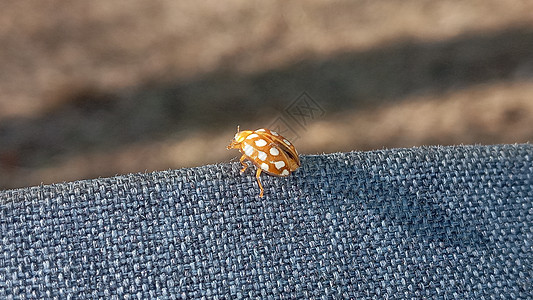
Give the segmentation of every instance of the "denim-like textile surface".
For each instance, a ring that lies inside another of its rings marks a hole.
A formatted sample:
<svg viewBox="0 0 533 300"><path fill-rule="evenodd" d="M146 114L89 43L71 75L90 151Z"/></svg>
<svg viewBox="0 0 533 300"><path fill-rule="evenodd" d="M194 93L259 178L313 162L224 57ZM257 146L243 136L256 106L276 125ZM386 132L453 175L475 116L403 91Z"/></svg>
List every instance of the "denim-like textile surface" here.
<svg viewBox="0 0 533 300"><path fill-rule="evenodd" d="M286 178L262 176L266 196L261 199L252 169L239 176L240 163L235 163L66 183L0 192L0 298L102 298L106 299L185 298L235 299L352 298L524 299L533 297L533 145L503 145L488 146L434 147L302 156L302 168Z"/></svg>

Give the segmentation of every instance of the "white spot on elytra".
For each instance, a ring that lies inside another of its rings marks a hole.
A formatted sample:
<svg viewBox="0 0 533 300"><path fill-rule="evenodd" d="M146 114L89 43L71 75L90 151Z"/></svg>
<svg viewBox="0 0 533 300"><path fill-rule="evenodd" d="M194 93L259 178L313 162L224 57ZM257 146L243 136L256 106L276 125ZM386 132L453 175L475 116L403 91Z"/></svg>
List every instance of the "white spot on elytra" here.
<svg viewBox="0 0 533 300"><path fill-rule="evenodd" d="M291 144L287 139L283 139L284 143L285 143L290 146Z"/></svg>
<svg viewBox="0 0 533 300"><path fill-rule="evenodd" d="M279 150L277 148L272 147L269 151L271 155L275 156L279 155Z"/></svg>
<svg viewBox="0 0 533 300"><path fill-rule="evenodd" d="M267 154L265 152L259 151L258 152L258 158L263 161L265 161L267 157Z"/></svg>
<svg viewBox="0 0 533 300"><path fill-rule="evenodd" d="M268 143L265 140L261 139L257 140L256 139L255 143L258 147L262 147L266 145Z"/></svg>
<svg viewBox="0 0 533 300"><path fill-rule="evenodd" d="M271 134L275 136L279 136L279 134L277 132L273 131L271 131Z"/></svg>
<svg viewBox="0 0 533 300"><path fill-rule="evenodd" d="M268 171L269 167L268 164L264 163L261 164L261 169L266 170L264 171Z"/></svg>
<svg viewBox="0 0 533 300"><path fill-rule="evenodd" d="M244 147L243 148L245 155L250 156L253 154L254 150L254 148L250 145L246 143L244 143Z"/></svg>
<svg viewBox="0 0 533 300"><path fill-rule="evenodd" d="M289 175L289 171L286 169L284 169L281 174L281 175L285 176Z"/></svg>
<svg viewBox="0 0 533 300"><path fill-rule="evenodd" d="M255 131L257 132L265 132L265 129L259 129L257 130Z"/></svg>
<svg viewBox="0 0 533 300"><path fill-rule="evenodd" d="M259 137L258 136L258 135L254 133L249 135L248 135L246 139L251 139Z"/></svg>
<svg viewBox="0 0 533 300"><path fill-rule="evenodd" d="M280 169L285 166L285 162L283 161L276 161L275 163L274 161L274 165L275 165L277 169Z"/></svg>

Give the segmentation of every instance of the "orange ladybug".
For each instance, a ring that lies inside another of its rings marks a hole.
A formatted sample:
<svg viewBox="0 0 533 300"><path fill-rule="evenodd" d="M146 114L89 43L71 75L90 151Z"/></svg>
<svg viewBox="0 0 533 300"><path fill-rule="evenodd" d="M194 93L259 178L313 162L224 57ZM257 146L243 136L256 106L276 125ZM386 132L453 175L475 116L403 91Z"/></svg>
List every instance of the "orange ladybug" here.
<svg viewBox="0 0 533 300"><path fill-rule="evenodd" d="M248 166L244 161L246 159L250 160L257 168L256 176L260 191L260 197L263 197L264 190L260 181L260 173L264 172L270 175L276 176L285 177L300 167L300 161L295 147L285 138L274 131L264 129L239 131L239 127L233 139L226 149L239 149L243 155L240 159L240 163L244 166L240 172L244 172Z"/></svg>

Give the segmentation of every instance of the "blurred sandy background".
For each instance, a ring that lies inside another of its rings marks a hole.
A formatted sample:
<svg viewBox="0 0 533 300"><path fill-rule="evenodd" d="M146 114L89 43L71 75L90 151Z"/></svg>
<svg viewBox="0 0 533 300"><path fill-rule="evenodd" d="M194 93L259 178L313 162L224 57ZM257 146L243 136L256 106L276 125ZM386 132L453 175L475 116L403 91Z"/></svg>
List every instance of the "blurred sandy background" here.
<svg viewBox="0 0 533 300"><path fill-rule="evenodd" d="M170 169L229 161L239 153L225 150L238 125L250 129L268 126L284 126L302 154L428 145L519 143L533 141L533 0L470 0L292 1L258 1L240 0L218 1L107 1L16 0L0 3L0 189L11 188L136 172Z"/></svg>

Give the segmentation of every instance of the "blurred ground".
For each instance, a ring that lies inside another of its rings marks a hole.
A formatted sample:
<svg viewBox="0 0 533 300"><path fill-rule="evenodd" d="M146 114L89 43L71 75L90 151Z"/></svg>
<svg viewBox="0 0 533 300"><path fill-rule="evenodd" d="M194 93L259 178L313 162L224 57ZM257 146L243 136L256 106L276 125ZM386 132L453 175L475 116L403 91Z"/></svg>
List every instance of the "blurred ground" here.
<svg viewBox="0 0 533 300"><path fill-rule="evenodd" d="M425 145L523 143L533 139L533 1L506 0L436 1L423 0L343 1L186 1L94 1L3 1L0 5L0 66L0 189L138 172L176 168L228 161L239 154L225 149L239 124L241 128L278 127L294 139L301 154Z"/></svg>

